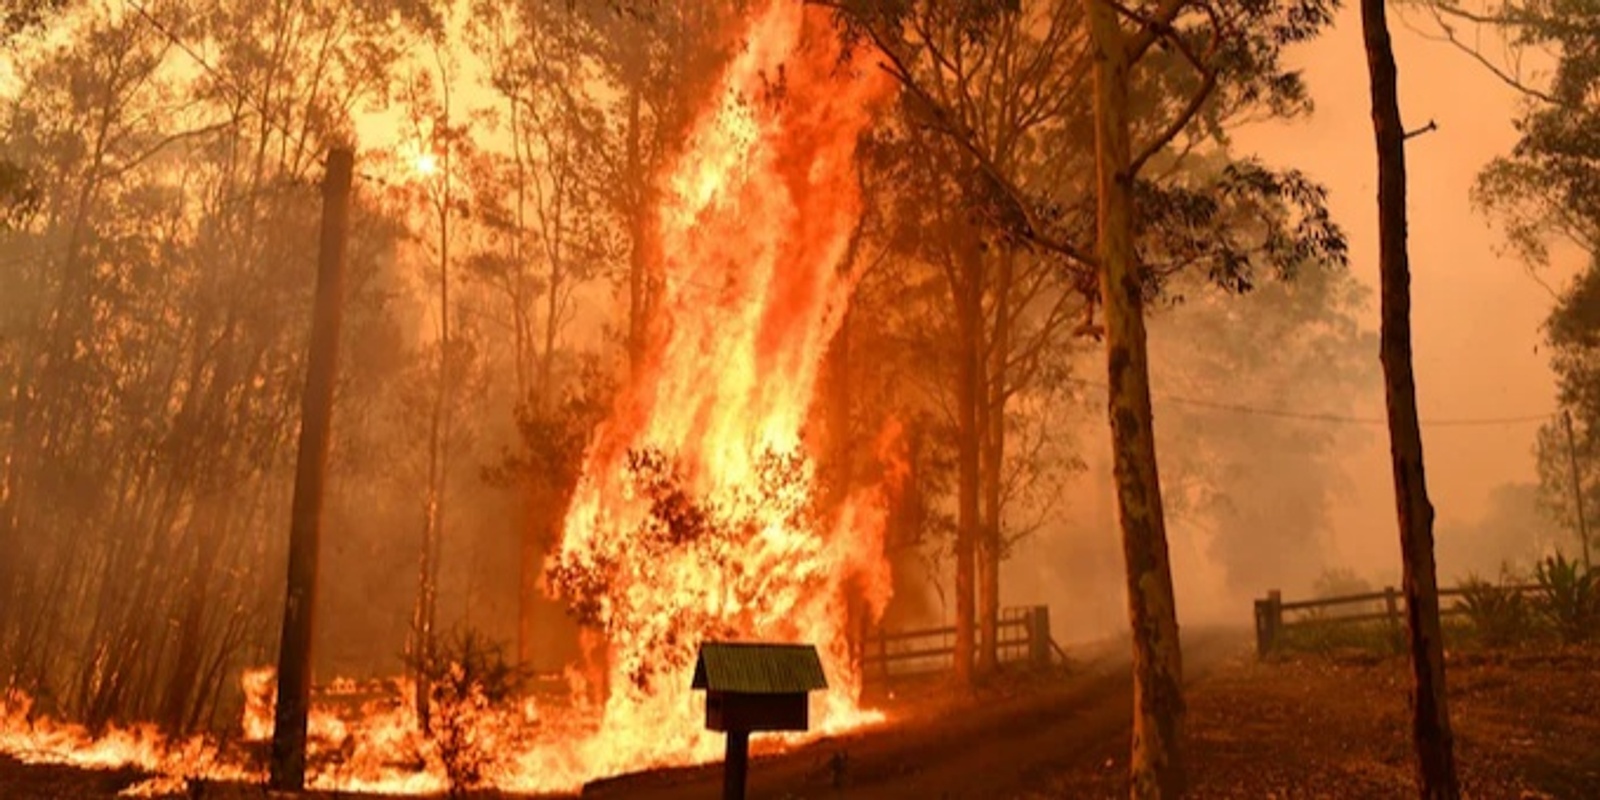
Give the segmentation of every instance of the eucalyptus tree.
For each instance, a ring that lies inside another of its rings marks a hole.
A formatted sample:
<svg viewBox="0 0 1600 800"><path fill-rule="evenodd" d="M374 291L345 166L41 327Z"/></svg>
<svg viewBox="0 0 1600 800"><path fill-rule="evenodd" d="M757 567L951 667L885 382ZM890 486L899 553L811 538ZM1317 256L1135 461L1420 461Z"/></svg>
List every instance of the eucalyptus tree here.
<svg viewBox="0 0 1600 800"><path fill-rule="evenodd" d="M1343 242L1322 208L1320 191L1295 173L1275 174L1250 162L1234 164L1209 181L1183 171L1185 155L1217 142L1230 122L1250 113L1289 115L1307 108L1302 82L1280 61L1283 47L1313 36L1328 23L1330 6L1318 1L1265 4L1176 0L1125 7L1089 0L1071 25L1077 32L1046 65L1063 76L1036 89L1049 94L1071 93L1089 81L1094 87L1093 117L1084 117L1045 159L1073 159L1088 134L1097 144L1095 191L1061 196L1030 191L1015 167L994 160L993 133L962 114L989 86L968 77L986 43L1010 25L1038 31L1048 21L1074 19L1061 2L978 3L965 0L889 3L858 0L832 4L885 61L910 101L922 107L927 126L945 135L967 158L965 173L989 206L990 225L1060 260L1062 268L1082 275L1091 310L1102 307L1118 491L1135 647L1136 703L1133 779L1136 796L1174 796L1182 790L1183 773L1178 744L1182 716L1181 661L1151 420L1143 308L1173 268L1201 269L1222 283L1244 289L1261 266L1287 270L1304 257L1343 257ZM964 35L953 40L939 33L952 27Z"/></svg>

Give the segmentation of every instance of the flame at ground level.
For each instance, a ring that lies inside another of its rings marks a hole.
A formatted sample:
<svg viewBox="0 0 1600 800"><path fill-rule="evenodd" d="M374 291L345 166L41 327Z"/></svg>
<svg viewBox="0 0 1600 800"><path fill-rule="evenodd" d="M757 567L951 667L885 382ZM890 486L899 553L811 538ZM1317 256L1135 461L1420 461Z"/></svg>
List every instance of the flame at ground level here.
<svg viewBox="0 0 1600 800"><path fill-rule="evenodd" d="M31 699L16 690L0 694L0 751L25 763L62 764L88 769L130 768L154 774L157 778L137 784L123 793L132 795L163 794L181 789L185 778L202 776L219 781L254 780L258 775L236 761L222 757L214 744L200 737L177 740L166 738L152 725L113 728L92 736L83 726L61 723L33 716Z"/></svg>
<svg viewBox="0 0 1600 800"><path fill-rule="evenodd" d="M442 793L455 785L535 793L574 793L589 781L631 771L608 752L596 710L582 707L582 687L574 685L569 695L556 695L548 708L530 696L514 706L492 708L477 697L435 707L436 728L431 736L421 735L411 701L411 682L394 678L379 692L324 692L312 704L308 729L308 788L325 791L402 795ZM267 773L259 762L261 752L200 737L168 739L151 724L111 729L93 735L85 727L34 715L31 700L13 690L0 696L0 752L29 764L60 764L86 769L131 769L153 775L121 791L126 797L183 794L190 781L263 783ZM241 682L246 699L241 728L243 742L263 745L271 737L276 689L272 668L247 670ZM834 716L806 734L758 737L750 743L755 753L780 751L806 741L883 720L877 711ZM714 760L703 753L686 753L671 763L685 765ZM684 710L685 718L701 719L699 712Z"/></svg>

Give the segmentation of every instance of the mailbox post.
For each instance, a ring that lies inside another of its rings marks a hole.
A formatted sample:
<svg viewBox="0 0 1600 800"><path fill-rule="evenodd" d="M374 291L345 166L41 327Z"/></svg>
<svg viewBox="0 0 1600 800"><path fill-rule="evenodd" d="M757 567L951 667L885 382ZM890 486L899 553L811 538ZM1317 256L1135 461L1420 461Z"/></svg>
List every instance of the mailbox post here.
<svg viewBox="0 0 1600 800"><path fill-rule="evenodd" d="M745 796L749 733L761 731L803 731L809 728L808 701L810 692L828 688L816 647L807 645L736 642L706 642L700 646L691 689L706 691L706 729L726 733L723 800L743 800Z"/></svg>

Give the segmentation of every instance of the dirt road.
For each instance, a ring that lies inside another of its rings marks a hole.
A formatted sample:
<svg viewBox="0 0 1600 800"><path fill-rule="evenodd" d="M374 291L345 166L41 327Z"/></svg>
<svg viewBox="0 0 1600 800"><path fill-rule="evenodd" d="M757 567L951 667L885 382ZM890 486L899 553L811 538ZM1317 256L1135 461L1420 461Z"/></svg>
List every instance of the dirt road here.
<svg viewBox="0 0 1600 800"><path fill-rule="evenodd" d="M825 798L883 798L887 800L946 800L1015 798L1035 793L1055 773L1115 759L1114 769L1125 768L1131 717L1131 679L1124 647L1122 656L1090 663L1058 689L1026 692L1016 697L951 711L947 703L936 720L920 715L883 729L823 742L786 754L755 760L750 769L748 797L752 800L821 800ZM619 778L588 787L583 797L649 800L699 800L720 795L721 764ZM1203 680L1210 670L1245 645L1241 634L1199 630L1185 636L1185 666L1189 682Z"/></svg>

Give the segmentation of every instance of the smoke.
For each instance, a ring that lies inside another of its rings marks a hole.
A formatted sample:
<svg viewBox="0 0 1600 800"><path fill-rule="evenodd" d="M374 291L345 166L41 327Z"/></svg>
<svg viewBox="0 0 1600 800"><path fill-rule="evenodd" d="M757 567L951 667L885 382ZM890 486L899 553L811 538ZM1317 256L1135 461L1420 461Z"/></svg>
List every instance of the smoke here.
<svg viewBox="0 0 1600 800"><path fill-rule="evenodd" d="M1368 294L1341 266L1305 265L1292 282L1272 282L1239 296L1191 284L1182 303L1152 309L1149 335L1156 434L1171 561L1181 620L1188 624L1247 624L1251 599L1271 590L1307 592L1322 573L1340 564L1335 509L1348 495L1353 478L1347 455L1372 439L1376 429L1353 422L1359 398L1378 389L1375 337L1357 319ZM1080 420L1070 430L1086 469L1072 478L1059 516L1022 545L1007 572L1011 603L1049 602L1057 636L1076 642L1120 632L1126 626L1125 590L1103 382L1094 379L1104 366L1097 348L1086 345L1074 368L1078 390L1056 418Z"/></svg>
<svg viewBox="0 0 1600 800"><path fill-rule="evenodd" d="M1536 560L1558 546L1570 555L1579 549L1576 536L1559 529L1540 506L1540 485L1523 482L1502 484L1490 493L1485 513L1475 519L1442 517L1435 524L1435 545L1440 585L1453 584L1471 576L1494 580L1504 572L1522 576L1530 575Z"/></svg>

